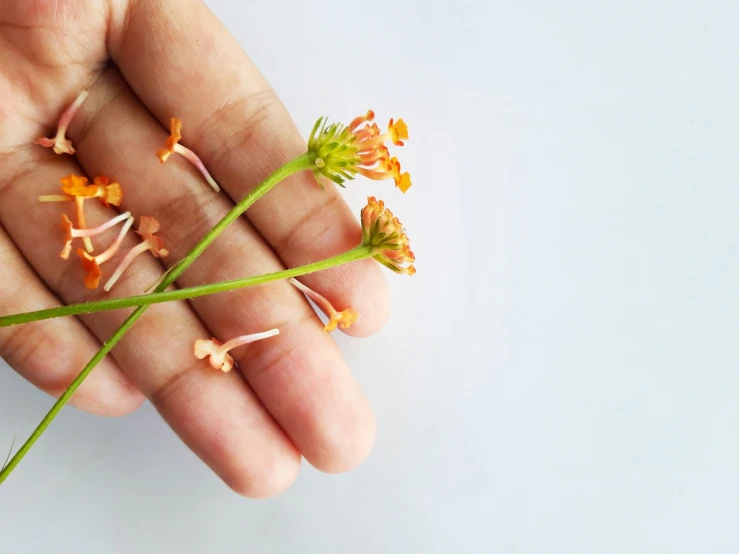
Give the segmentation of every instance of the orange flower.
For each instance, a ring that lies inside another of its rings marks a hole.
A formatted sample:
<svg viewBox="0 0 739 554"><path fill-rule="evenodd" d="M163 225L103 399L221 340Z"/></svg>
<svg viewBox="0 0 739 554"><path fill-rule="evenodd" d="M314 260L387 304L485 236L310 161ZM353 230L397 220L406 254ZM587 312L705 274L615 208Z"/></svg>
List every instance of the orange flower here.
<svg viewBox="0 0 739 554"><path fill-rule="evenodd" d="M95 189L93 197L97 197L105 207L114 206L120 206L122 202L123 194L122 188L120 184L116 182L110 182L109 178L105 176L99 176L94 178L94 185L87 188Z"/></svg>
<svg viewBox="0 0 739 554"><path fill-rule="evenodd" d="M159 230L160 224L155 218L145 216L140 218L139 228L136 232L143 240L143 242L131 249L122 260L112 276L104 286L104 290L109 291L136 257L149 250L156 258L165 257L169 254L168 250L164 248L164 244L161 238L155 235Z"/></svg>
<svg viewBox="0 0 739 554"><path fill-rule="evenodd" d="M109 205L120 206L122 202L123 192L120 184L116 182L111 182L107 176L101 176L95 177L93 184L88 186L87 177L71 175L61 179L62 186L62 190L65 194L64 196L60 195L40 196L38 201L63 201L68 200L72 197L93 198L98 198L104 206L109 207Z"/></svg>
<svg viewBox="0 0 739 554"><path fill-rule="evenodd" d="M409 173L401 173L401 167L397 158L381 157L375 170L369 170L362 168L358 168L358 172L368 178L375 180L383 180L389 178L393 178L397 186L404 194L412 185Z"/></svg>
<svg viewBox="0 0 739 554"><path fill-rule="evenodd" d="M120 206L123 194L120 184L114 182L109 184L109 179L104 176L96 177L93 185L88 185L86 177L71 174L61 179L63 195L46 195L37 197L39 202L61 202L72 201L76 202L77 224L78 229L82 230L86 229L86 223L84 209L84 200L88 198L98 198L105 207L111 205ZM86 248L91 254L94 250L89 235L81 235Z"/></svg>
<svg viewBox="0 0 739 554"><path fill-rule="evenodd" d="M114 256L120 248L122 242L133 224L134 218L127 214L122 214L127 216L125 223L115 240L107 250L94 257L79 247L77 251L78 256L82 259L83 267L86 273L84 280L85 285L89 289L97 289L102 274L100 266Z"/></svg>
<svg viewBox="0 0 739 554"><path fill-rule="evenodd" d="M87 229L76 229L65 214L62 215L62 225L65 235L65 242L63 250L59 256L67 260L71 252L73 238L82 238L96 236L111 228L130 217L130 211L115 217L105 223L93 228Z"/></svg>
<svg viewBox="0 0 739 554"><path fill-rule="evenodd" d="M388 130L391 139L394 144L398 146L403 146L404 144L401 139L405 140L409 138L408 134L408 130L407 126L402 118L401 118L396 122L391 118L388 125Z"/></svg>
<svg viewBox="0 0 739 554"><path fill-rule="evenodd" d="M71 141L66 138L65 134L70 123L77 111L88 95L88 91L82 91L71 105L65 110L60 118L57 128L57 132L54 138L47 138L43 137L37 140L36 143L45 147L49 147L53 148L56 154L61 154L65 153L71 155L76 153Z"/></svg>
<svg viewBox="0 0 739 554"><path fill-rule="evenodd" d="M93 257L84 250L78 247L77 252L78 256L82 259L83 268L86 273L84 280L85 285L87 288L92 290L97 289L102 274L99 263L95 257Z"/></svg>
<svg viewBox="0 0 739 554"><path fill-rule="evenodd" d="M383 201L379 201L369 196L367 204L361 213L361 219L363 239L363 244L372 247L374 257L377 261L396 272L411 275L415 274L416 270L414 266L415 256L411 250L409 240L401 223L385 206Z"/></svg>
<svg viewBox="0 0 739 554"><path fill-rule="evenodd" d="M373 122L375 114L370 109L365 115L357 117L346 127L340 124L326 125L326 118L319 118L309 138L309 152L316 155L314 173L317 181L321 175L344 187L344 181L353 179L357 173L374 180L393 179L400 190L405 193L412 185L409 172L402 173L400 163L397 158L391 157L384 143L390 141L397 146L404 146L403 140L408 139L408 129L403 119L390 119L387 132L382 133L379 127Z"/></svg>
<svg viewBox="0 0 739 554"><path fill-rule="evenodd" d="M71 196L92 197L94 193L94 187L87 186L88 180L85 176L78 176L71 174L68 176L60 179L62 191L66 194Z"/></svg>
<svg viewBox="0 0 739 554"><path fill-rule="evenodd" d="M171 118L170 135L167 141L165 148L158 150L157 155L162 163L165 163L172 154L177 153L186 158L197 169L216 192L220 190L219 186L210 174L202 161L194 152L180 144L182 123L179 119Z"/></svg>
<svg viewBox="0 0 739 554"><path fill-rule="evenodd" d="M209 356L209 362L214 369L219 369L224 372L228 372L234 367L234 358L227 353L236 347L274 336L279 335L279 329L273 329L265 332L237 337L225 343L222 343L214 338L210 340L199 339L195 341L193 348L195 356L199 359L203 359Z"/></svg>
<svg viewBox="0 0 739 554"><path fill-rule="evenodd" d="M358 318L359 315L357 311L351 308L341 311L337 311L329 301L317 292L293 278L288 280L306 295L312 301L320 308L329 319L328 323L324 327L324 331L329 332L336 330L337 325L345 329L349 328Z"/></svg>
<svg viewBox="0 0 739 554"><path fill-rule="evenodd" d="M161 149L156 153L162 163L165 163L171 154L175 153L175 148L181 139L181 130L182 124L181 120L172 117L170 125L170 135L167 141L165 148Z"/></svg>

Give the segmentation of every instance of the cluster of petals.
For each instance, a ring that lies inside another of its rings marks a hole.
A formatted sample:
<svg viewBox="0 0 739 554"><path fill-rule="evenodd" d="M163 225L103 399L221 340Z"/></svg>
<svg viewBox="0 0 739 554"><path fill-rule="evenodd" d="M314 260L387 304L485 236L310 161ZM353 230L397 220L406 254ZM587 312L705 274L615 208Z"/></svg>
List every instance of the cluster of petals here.
<svg viewBox="0 0 739 554"><path fill-rule="evenodd" d="M72 222L66 214L62 214L63 246L60 256L65 260L69 258L74 240L78 238L84 241L85 249L79 248L76 252L81 259L85 273L84 283L89 289L97 289L102 275L101 265L110 260L116 255L133 224L135 218L128 212L118 215L95 227L88 228L84 210L84 200L96 198L106 207L121 205L123 197L123 191L120 184L104 176L96 177L90 185L86 177L72 174L60 180L63 194L42 196L37 199L42 202L53 202L74 201L76 210L76 224ZM142 242L127 253L103 288L108 292L138 255L148 251L156 257L166 257L168 253L161 238L156 235L159 229L159 221L150 217L141 217L137 234L142 238ZM94 255L93 237L99 237L120 223L124 223L115 239L104 252Z"/></svg>
<svg viewBox="0 0 739 554"><path fill-rule="evenodd" d="M410 243L402 224L384 204L382 200L378 200L374 197L369 197L366 205L361 212L361 219L363 244L372 247L373 256L377 261L396 272L411 275L415 274L416 270L414 266L415 256L410 248Z"/></svg>

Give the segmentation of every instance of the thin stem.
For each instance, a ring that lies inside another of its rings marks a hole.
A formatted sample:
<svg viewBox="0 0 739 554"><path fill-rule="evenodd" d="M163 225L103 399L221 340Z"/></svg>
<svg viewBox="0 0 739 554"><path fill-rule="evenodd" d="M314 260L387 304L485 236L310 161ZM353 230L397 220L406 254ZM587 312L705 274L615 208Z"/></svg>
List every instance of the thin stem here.
<svg viewBox="0 0 739 554"><path fill-rule="evenodd" d="M78 197L75 197L77 216L77 226L79 230L83 230L87 229L86 219L84 212L84 197ZM88 253L93 253L94 249L91 240L89 236L82 236L84 245Z"/></svg>
<svg viewBox="0 0 739 554"><path fill-rule="evenodd" d="M86 236L89 237L99 235L131 217L131 212L125 212L96 227L81 230L72 228L71 233L73 237L82 237Z"/></svg>
<svg viewBox="0 0 739 554"><path fill-rule="evenodd" d="M279 182L292 174L314 167L315 154L306 153L285 164L270 175L242 200L215 226L205 236L181 262L176 265L155 290L155 293L161 293L175 281L203 251L207 249L223 230L240 216L253 204ZM130 315L116 332L108 340L63 393L39 425L10 461L7 466L0 471L0 483L1 485L49 426L79 387L96 366L112 349L141 316L145 313L148 305L141 305Z"/></svg>
<svg viewBox="0 0 739 554"><path fill-rule="evenodd" d="M324 296L310 288L294 278L290 278L290 283L292 284L302 292L322 310L327 317L333 318L337 311L329 301Z"/></svg>
<svg viewBox="0 0 739 554"><path fill-rule="evenodd" d="M106 292L110 291L113 286L136 257L144 253L149 250L149 244L145 241L132 248L125 256L118 266L113 274L104 286Z"/></svg>
<svg viewBox="0 0 739 554"><path fill-rule="evenodd" d="M196 167L216 193L219 192L220 188L216 181L212 177L205 166L201 159L191 150L178 143L174 145L174 151L186 158L192 165Z"/></svg>
<svg viewBox="0 0 739 554"><path fill-rule="evenodd" d="M96 262L100 265L109 260L116 254L133 224L134 220L134 216L129 216L113 242L104 252L95 257Z"/></svg>
<svg viewBox="0 0 739 554"><path fill-rule="evenodd" d="M40 202L70 202L75 200L75 197L70 195L62 194L60 195L46 195L40 196L36 199Z"/></svg>
<svg viewBox="0 0 739 554"><path fill-rule="evenodd" d="M12 454L16 439L17 435L14 435L12 440L11 445L6 458L3 464L0 468L0 470L4 469L8 463Z"/></svg>
<svg viewBox="0 0 739 554"><path fill-rule="evenodd" d="M61 317L78 315L127 308L137 306L147 306L153 304L194 298L263 284L316 272L347 263L368 258L373 254L370 246L360 246L349 251L331 258L300 267L262 275L182 289L124 298L112 299L78 304L8 316L0 317L0 328L37 321Z"/></svg>
<svg viewBox="0 0 739 554"><path fill-rule="evenodd" d="M57 131L57 136L61 136L64 137L67 129L77 111L90 93L86 90L82 90L73 103L66 109L60 118Z"/></svg>
<svg viewBox="0 0 739 554"><path fill-rule="evenodd" d="M279 334L279 329L272 329L261 333L256 333L248 335L245 335L229 340L218 349L224 354L233 349L240 346L275 336Z"/></svg>

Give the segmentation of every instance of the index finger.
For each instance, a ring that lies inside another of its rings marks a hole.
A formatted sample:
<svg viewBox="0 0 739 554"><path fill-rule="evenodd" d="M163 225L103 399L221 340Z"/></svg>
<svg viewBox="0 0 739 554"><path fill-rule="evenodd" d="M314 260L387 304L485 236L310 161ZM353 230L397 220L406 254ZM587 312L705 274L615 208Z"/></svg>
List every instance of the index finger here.
<svg viewBox="0 0 739 554"><path fill-rule="evenodd" d="M306 151L306 144L275 94L227 30L200 0L150 0L145 2L131 1L111 31L110 54L135 92L162 124L167 126L172 115L182 119L184 141L198 153L222 188L237 201L277 167ZM247 216L267 240L286 266L293 267L341 253L359 245L361 234L357 219L332 185L323 192L306 171L283 182L251 208ZM306 283L320 292L340 309L352 307L360 313L360 318L350 332L361 337L373 333L385 323L390 309L389 291L380 267L370 259L303 279Z"/></svg>

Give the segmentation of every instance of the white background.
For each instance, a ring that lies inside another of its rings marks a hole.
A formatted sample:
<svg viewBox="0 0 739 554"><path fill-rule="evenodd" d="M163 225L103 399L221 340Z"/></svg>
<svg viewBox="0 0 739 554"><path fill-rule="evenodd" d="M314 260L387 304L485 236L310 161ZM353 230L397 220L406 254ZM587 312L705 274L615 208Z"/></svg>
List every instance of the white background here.
<svg viewBox="0 0 739 554"><path fill-rule="evenodd" d="M400 553L739 553L739 344L738 101L739 8L735 2L643 1L368 1L209 2L272 82L306 133L318 114L346 120L371 106L382 118L404 116L412 136L402 154L416 184L405 197L388 185L357 181L346 195L358 210L368 193L382 195L407 226L418 258L418 275L410 279L390 275L396 302L390 325L368 341L339 338L352 368L375 407L380 431L374 453L361 468L342 476L324 476L306 465L293 489L273 500L251 502L230 492L175 437L148 405L130 417L110 421L67 409L0 491L0 553L21 553ZM52 402L4 366L0 370L0 443L8 445L14 433L25 439Z"/></svg>

